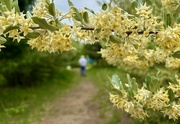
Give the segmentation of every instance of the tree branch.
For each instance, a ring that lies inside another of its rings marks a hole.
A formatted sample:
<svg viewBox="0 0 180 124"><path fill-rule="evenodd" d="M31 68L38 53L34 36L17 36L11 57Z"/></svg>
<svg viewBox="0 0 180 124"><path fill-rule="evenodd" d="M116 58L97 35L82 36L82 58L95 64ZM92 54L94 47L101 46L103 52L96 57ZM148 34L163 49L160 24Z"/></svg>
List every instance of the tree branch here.
<svg viewBox="0 0 180 124"><path fill-rule="evenodd" d="M95 28L89 27L81 27L81 30L88 30L92 31L96 29ZM126 31L126 33L128 36L132 34L134 32L132 31ZM158 34L158 32L156 32L150 31L149 34ZM32 29L39 29L41 27L29 27ZM145 33L143 32L145 31L139 31L136 33L141 34ZM73 28L73 26L69 26L72 28ZM112 31L113 33L113 30Z"/></svg>

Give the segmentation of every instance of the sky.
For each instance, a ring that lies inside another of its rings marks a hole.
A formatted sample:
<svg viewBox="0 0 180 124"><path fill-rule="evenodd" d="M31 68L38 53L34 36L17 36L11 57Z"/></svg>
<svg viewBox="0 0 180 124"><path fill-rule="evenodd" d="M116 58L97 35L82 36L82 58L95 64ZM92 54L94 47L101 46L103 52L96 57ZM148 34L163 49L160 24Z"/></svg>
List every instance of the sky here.
<svg viewBox="0 0 180 124"><path fill-rule="evenodd" d="M84 9L84 7L90 8L91 9L95 11L96 12L97 12L102 8L100 7L102 6L98 5L97 0L71 0L71 1L74 5L76 8L80 9ZM54 0L56 8L59 10L64 13L68 12L69 9L68 0ZM104 1L108 2L110 0L101 0L99 1Z"/></svg>
<svg viewBox="0 0 180 124"><path fill-rule="evenodd" d="M71 0L71 1L77 9L84 9L84 7L86 7L90 9L94 10L94 12L96 12L100 11L101 7L102 6L98 5L97 0ZM64 14L68 12L69 10L68 0L54 0L55 5L56 9L57 9L63 13L64 13ZM102 1L106 1L104 2L109 3L110 0L98 0L102 2ZM69 24L71 23L67 22L66 21L66 20L64 21Z"/></svg>

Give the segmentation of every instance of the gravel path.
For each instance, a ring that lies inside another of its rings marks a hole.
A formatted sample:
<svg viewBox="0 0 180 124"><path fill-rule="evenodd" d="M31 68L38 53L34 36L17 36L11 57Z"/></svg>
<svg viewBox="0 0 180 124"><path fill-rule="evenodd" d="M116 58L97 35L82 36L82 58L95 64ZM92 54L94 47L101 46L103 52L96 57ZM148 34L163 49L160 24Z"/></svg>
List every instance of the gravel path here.
<svg viewBox="0 0 180 124"><path fill-rule="evenodd" d="M48 110L46 112L44 117L42 118L42 122L39 124L103 124L103 122L101 118L99 116L98 104L97 103L93 101L94 96L97 94L98 90L96 86L86 77L82 77L82 79L80 83L73 89L66 94L57 98L54 102L49 104L48 106Z"/></svg>

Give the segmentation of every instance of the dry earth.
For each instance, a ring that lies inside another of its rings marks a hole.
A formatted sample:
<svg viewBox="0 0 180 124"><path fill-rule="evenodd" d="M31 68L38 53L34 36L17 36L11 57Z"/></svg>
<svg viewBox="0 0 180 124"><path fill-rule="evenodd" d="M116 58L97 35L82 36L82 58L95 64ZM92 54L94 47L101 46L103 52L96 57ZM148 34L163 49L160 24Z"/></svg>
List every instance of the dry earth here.
<svg viewBox="0 0 180 124"><path fill-rule="evenodd" d="M98 106L97 102L94 102L93 99L96 94L97 94L98 90L96 86L87 78L89 77L82 77L82 79L80 83L73 89L66 94L62 96L59 96L56 100L49 104L46 111L41 123L39 124L104 124L102 119L100 118L99 113Z"/></svg>

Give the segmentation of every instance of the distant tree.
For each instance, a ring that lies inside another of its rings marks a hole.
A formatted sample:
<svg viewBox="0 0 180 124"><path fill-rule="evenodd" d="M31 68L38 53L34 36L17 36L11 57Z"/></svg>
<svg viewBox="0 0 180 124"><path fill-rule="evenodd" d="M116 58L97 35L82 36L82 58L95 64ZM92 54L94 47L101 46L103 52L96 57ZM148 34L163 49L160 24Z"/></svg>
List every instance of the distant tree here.
<svg viewBox="0 0 180 124"><path fill-rule="evenodd" d="M98 52L100 51L101 47L102 46L98 43L96 43L92 45L88 44L84 45L83 50L83 52L84 54L89 56L89 57L97 60L101 58L101 56Z"/></svg>
<svg viewBox="0 0 180 124"><path fill-rule="evenodd" d="M104 66L104 64L107 65L107 64L103 58L102 60L101 54L97 52L101 52L100 51L102 47L100 43L97 42L93 44L86 44L83 46L82 53L86 55L95 62L96 62L96 65L99 66Z"/></svg>
<svg viewBox="0 0 180 124"><path fill-rule="evenodd" d="M25 12L33 10L32 9L33 3L34 5L35 0L18 0L19 8L20 6L20 11L24 11Z"/></svg>

